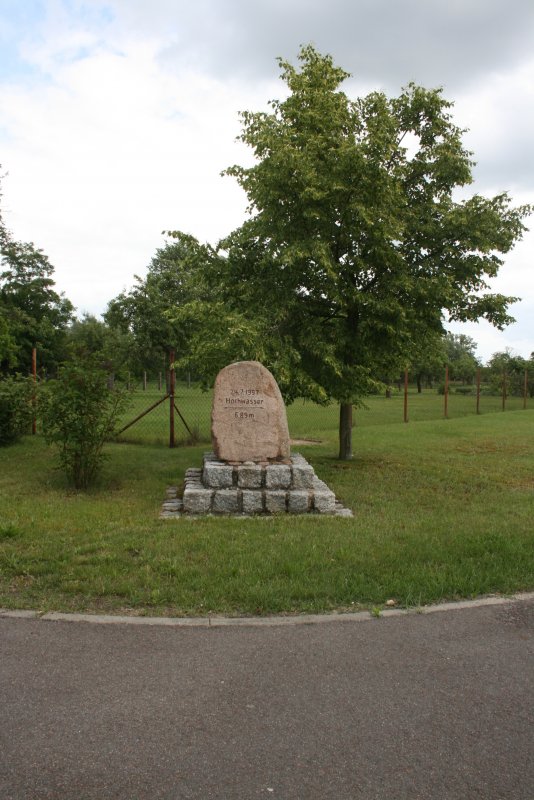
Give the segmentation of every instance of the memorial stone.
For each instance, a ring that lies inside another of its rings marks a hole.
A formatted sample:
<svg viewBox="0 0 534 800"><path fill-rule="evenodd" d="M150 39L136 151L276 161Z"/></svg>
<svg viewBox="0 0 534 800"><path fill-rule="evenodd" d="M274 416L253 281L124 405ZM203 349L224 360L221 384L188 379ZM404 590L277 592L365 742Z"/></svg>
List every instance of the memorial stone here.
<svg viewBox="0 0 534 800"><path fill-rule="evenodd" d="M290 462L290 443L285 406L278 386L272 374L260 362L244 361L232 364L220 371L215 382L212 410L212 442L215 455L222 461L238 463L247 462Z"/></svg>
<svg viewBox="0 0 534 800"><path fill-rule="evenodd" d="M207 514L230 515L329 514L352 515L350 509L343 509L328 486L317 477L311 465L298 453L290 455L290 444L285 407L277 384L271 373L258 362L246 361L232 364L222 370L216 379L212 409L212 440L214 452L204 454L203 469L192 468L186 471L182 498L167 499L161 514L165 518L174 515L203 515Z"/></svg>

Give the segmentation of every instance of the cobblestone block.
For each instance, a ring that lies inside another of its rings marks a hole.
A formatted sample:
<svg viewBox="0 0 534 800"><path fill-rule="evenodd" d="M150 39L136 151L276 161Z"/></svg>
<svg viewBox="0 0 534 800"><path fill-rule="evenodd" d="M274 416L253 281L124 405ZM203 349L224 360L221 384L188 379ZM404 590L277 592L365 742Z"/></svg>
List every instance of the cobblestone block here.
<svg viewBox="0 0 534 800"><path fill-rule="evenodd" d="M260 490L250 490L242 489L242 507L243 513L250 514L259 514L263 512L264 508L263 492Z"/></svg>
<svg viewBox="0 0 534 800"><path fill-rule="evenodd" d="M292 453L291 458L291 463L294 465L302 465L300 464L308 465L308 463L306 459L299 453Z"/></svg>
<svg viewBox="0 0 534 800"><path fill-rule="evenodd" d="M233 467L229 465L218 462L211 462L209 461L204 463L204 468L202 476L203 485L209 488L215 489L230 488L233 484Z"/></svg>
<svg viewBox="0 0 534 800"><path fill-rule="evenodd" d="M172 500L166 500L162 506L162 510L176 512L182 510L183 506L183 501L180 499L174 499Z"/></svg>
<svg viewBox="0 0 534 800"><path fill-rule="evenodd" d="M334 513L335 509L335 496L333 492L329 490L324 491L320 490L314 492L314 500L313 504L316 511L321 514Z"/></svg>
<svg viewBox="0 0 534 800"><path fill-rule="evenodd" d="M261 487L262 483L262 468L258 465L254 464L248 465L248 464L237 467L237 476L238 474L237 482L238 486L244 489L257 489Z"/></svg>
<svg viewBox="0 0 534 800"><path fill-rule="evenodd" d="M265 483L266 489L276 490L289 488L291 483L291 469L289 465L275 464L271 464L265 468Z"/></svg>
<svg viewBox="0 0 534 800"><path fill-rule="evenodd" d="M294 463L291 469L292 475L292 487L295 489L309 489L313 488L315 474L312 466L301 460L305 463L300 462Z"/></svg>
<svg viewBox="0 0 534 800"><path fill-rule="evenodd" d="M178 518L183 514L255 515L264 513L277 514L304 514L309 513L337 515L347 517L352 516L352 512L341 505L328 485L317 477L312 467L300 453L292 454L291 464L247 461L233 464L222 461L212 453L205 453L204 469L190 468L186 471L182 512L180 505L178 486L168 486L161 511L161 518Z"/></svg>
<svg viewBox="0 0 534 800"><path fill-rule="evenodd" d="M285 491L275 490L266 490L264 494L265 500L265 508L267 512L274 514L286 512L286 497L287 493Z"/></svg>
<svg viewBox="0 0 534 800"><path fill-rule="evenodd" d="M336 503L335 508L335 515L341 517L347 518L351 518L354 516L352 510L348 508L344 508L341 504Z"/></svg>
<svg viewBox="0 0 534 800"><path fill-rule="evenodd" d="M235 489L219 489L214 492L213 501L213 512L222 514L229 513L236 513L240 511L240 502L241 490Z"/></svg>
<svg viewBox="0 0 534 800"><path fill-rule="evenodd" d="M211 506L213 490L203 488L186 486L183 497L183 506L185 511L189 513L196 514L209 513Z"/></svg>
<svg viewBox="0 0 534 800"><path fill-rule="evenodd" d="M288 505L287 509L289 513L308 513L310 506L310 492L306 490L291 490L288 494Z"/></svg>

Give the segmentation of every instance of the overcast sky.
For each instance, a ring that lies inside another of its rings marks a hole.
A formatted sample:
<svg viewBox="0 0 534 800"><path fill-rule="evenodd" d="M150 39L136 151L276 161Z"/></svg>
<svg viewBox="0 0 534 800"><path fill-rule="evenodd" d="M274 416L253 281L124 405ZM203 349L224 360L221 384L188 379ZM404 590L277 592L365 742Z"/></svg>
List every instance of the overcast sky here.
<svg viewBox="0 0 534 800"><path fill-rule="evenodd" d="M295 62L300 45L311 42L353 75L344 90L353 97L378 89L395 96L410 80L430 88L443 86L446 98L455 102L455 123L468 130L464 140L477 162L472 190L489 196L506 189L517 204L534 201L534 2L527 0L195 0L0 0L0 163L4 172L2 207L5 221L17 240L32 241L46 252L55 268L55 282L81 312L102 313L110 299L133 285L135 274L144 275L154 251L164 243L161 231L178 228L212 244L244 221L247 198L232 178L219 176L232 163L250 164L250 153L235 140L240 130L238 111L265 109L267 101L284 95L276 57ZM471 335L478 343L477 354L484 360L508 346L524 357L534 350L534 233L528 233L509 256L493 286L496 291L523 298L511 308L517 322L501 333L484 323L450 328Z"/></svg>

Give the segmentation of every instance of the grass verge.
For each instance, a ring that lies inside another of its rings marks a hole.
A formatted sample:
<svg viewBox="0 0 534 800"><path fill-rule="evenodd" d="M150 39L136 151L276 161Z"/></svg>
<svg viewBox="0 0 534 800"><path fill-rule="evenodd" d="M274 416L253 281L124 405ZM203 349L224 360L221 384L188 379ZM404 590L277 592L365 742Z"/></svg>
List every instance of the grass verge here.
<svg viewBox="0 0 534 800"><path fill-rule="evenodd" d="M166 486L182 480L186 467L200 464L203 447L175 449L126 444L109 445L107 467L100 486L87 493L70 492L52 465L51 453L39 436L0 451L0 607L163 615L294 613L381 607L389 598L406 607L493 593L505 594L534 588L534 411L529 411L445 420L363 426L354 430L355 460L344 463L335 460L335 430L321 430L322 446L298 447L355 515L353 519L302 517L295 518L160 520L158 514Z"/></svg>

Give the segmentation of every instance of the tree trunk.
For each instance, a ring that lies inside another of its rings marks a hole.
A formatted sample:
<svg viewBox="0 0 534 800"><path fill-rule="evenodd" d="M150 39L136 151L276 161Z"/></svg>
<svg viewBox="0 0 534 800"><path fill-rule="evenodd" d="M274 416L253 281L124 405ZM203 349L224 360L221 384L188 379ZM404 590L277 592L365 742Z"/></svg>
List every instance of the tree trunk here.
<svg viewBox="0 0 534 800"><path fill-rule="evenodd" d="M339 457L340 460L349 460L353 458L352 449L352 404L342 403L340 405L339 432L339 444L340 442Z"/></svg>
<svg viewBox="0 0 534 800"><path fill-rule="evenodd" d="M421 374L418 374L416 379L417 381L417 391L418 393L422 393L422 379Z"/></svg>

